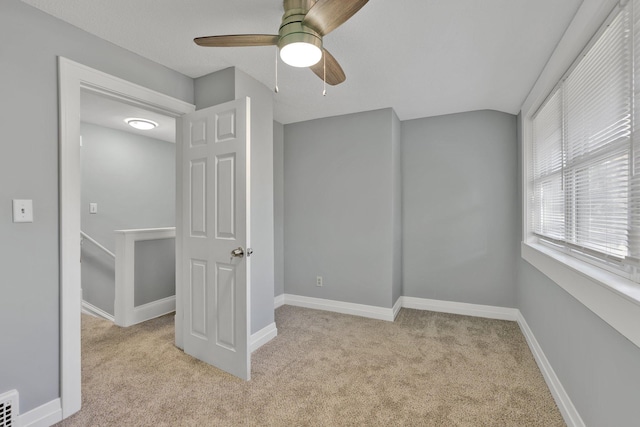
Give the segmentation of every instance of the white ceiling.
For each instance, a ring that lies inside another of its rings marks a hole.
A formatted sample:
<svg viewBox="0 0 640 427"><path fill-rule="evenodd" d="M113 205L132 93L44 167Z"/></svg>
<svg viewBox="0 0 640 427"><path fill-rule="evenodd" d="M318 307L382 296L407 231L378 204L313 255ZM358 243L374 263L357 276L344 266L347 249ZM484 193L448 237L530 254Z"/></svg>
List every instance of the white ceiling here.
<svg viewBox="0 0 640 427"><path fill-rule="evenodd" d="M274 96L274 118L284 124L317 118L389 107L393 107L401 120L483 109L490 109L516 114L561 37L583 0L373 0L342 26L324 38L324 45L340 62L347 76L346 82L336 87L329 87L327 97L322 97L322 82L309 70L293 68L280 63L278 84L280 92ZM202 48L191 41L198 36L250 33L277 33L282 13L282 0L56 0L22 0L27 3L126 49L194 78L234 65L269 87L274 87L276 47L226 48Z"/></svg>
<svg viewBox="0 0 640 427"><path fill-rule="evenodd" d="M81 121L147 137L175 143L176 133L175 119L164 115L118 101L93 93L81 91ZM128 125L124 120L128 118L140 118L150 120L158 123L158 127L150 130L138 130Z"/></svg>

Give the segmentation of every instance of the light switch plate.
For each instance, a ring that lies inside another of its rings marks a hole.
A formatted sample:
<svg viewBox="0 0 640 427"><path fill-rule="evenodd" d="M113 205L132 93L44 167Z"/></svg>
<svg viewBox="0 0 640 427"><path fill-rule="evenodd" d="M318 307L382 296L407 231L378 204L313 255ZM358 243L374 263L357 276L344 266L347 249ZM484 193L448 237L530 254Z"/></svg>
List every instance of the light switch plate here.
<svg viewBox="0 0 640 427"><path fill-rule="evenodd" d="M97 203L89 203L89 213L92 214L97 214L98 212L98 207Z"/></svg>
<svg viewBox="0 0 640 427"><path fill-rule="evenodd" d="M33 205L32 200L20 199L13 199L13 223L28 223L33 222Z"/></svg>

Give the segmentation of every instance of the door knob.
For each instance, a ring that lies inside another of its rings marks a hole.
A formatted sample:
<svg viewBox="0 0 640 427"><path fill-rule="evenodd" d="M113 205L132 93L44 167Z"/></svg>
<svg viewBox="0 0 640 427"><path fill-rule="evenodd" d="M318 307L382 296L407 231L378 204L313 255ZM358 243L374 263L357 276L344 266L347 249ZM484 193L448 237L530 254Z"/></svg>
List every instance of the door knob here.
<svg viewBox="0 0 640 427"><path fill-rule="evenodd" d="M234 257L238 257L242 258L244 255L244 251L242 247L239 247L231 251L231 256Z"/></svg>

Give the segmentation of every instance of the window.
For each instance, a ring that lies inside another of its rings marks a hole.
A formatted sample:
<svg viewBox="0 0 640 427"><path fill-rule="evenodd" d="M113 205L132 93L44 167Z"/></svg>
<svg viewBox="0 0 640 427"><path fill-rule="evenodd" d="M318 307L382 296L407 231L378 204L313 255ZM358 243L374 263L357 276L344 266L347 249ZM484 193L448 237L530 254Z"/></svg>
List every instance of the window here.
<svg viewBox="0 0 640 427"><path fill-rule="evenodd" d="M634 54L640 52L640 0L636 0L624 6L596 38L592 45L568 73L533 117L531 122L530 209L529 215L530 229L540 241L589 262L596 263L623 276L637 280L635 271L640 254L640 132L635 132L634 123L640 123L634 111L634 101L640 97L640 64L634 65Z"/></svg>
<svg viewBox="0 0 640 427"><path fill-rule="evenodd" d="M526 238L521 247L522 258L640 348L640 180L640 0L630 0L618 4L598 33L547 97L546 101L536 109L533 104L541 93L535 87L523 107L523 157L525 193ZM586 28L593 28L593 19L605 19L586 13L576 17L563 38L564 49L555 51L544 72L556 73L566 61L567 45L577 53L585 39ZM545 77L540 80L540 89L553 83Z"/></svg>

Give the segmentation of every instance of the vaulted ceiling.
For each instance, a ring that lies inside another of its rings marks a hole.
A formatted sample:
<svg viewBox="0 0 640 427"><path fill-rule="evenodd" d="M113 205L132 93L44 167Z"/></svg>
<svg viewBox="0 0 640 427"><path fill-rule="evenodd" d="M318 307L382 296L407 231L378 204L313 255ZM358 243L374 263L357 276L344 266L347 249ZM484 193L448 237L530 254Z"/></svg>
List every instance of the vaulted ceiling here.
<svg viewBox="0 0 640 427"><path fill-rule="evenodd" d="M347 22L324 38L324 45L341 64L348 78L343 84L328 89L326 97L322 95L322 82L309 70L290 67L280 62L278 72L279 93L274 94L274 118L284 124L318 118L393 106L401 120L483 109L490 109L516 114L583 0L372 0ZM260 33L277 34L283 11L281 0L56 0L22 0L27 3L104 39L188 76L196 78L234 65L271 89L275 86L275 47L204 48L193 44L193 37L224 34Z"/></svg>

